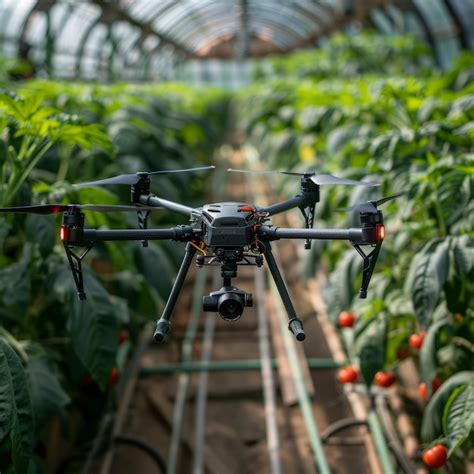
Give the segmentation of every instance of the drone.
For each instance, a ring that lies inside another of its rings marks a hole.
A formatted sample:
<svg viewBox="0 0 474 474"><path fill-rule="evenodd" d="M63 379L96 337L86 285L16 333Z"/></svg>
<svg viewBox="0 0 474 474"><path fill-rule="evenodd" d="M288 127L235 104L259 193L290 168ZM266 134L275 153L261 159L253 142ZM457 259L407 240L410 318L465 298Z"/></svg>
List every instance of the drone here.
<svg viewBox="0 0 474 474"><path fill-rule="evenodd" d="M87 253L100 241L141 241L145 248L150 240L168 240L186 243L184 256L162 314L156 325L154 336L156 342L162 342L170 330L172 313L189 269L194 259L198 268L209 265L220 266L223 283L221 288L203 297L203 311L216 312L226 321L236 321L241 317L245 308L253 305L252 295L234 286L231 280L237 277L238 267L243 265L260 267L266 262L288 315L288 327L298 341L304 341L305 335L302 321L297 315L286 286L272 251L271 242L283 239L296 239L305 240L305 248L310 249L313 240L347 240L363 259L361 285L358 297L366 298L369 285L385 235L383 216L378 206L404 193L400 193L360 204L348 209L359 212L360 228L321 229L313 228L316 204L320 201L320 185L378 186L377 183L347 179L328 174L317 174L313 172L301 172L227 169L232 172L249 172L298 176L301 180L300 192L294 197L265 207L260 207L254 203L226 202L213 203L194 208L156 196L150 190L152 176L171 173L194 172L214 169L215 165L196 168L133 173L74 185L78 187L110 185L131 185L131 205L46 204L42 205L0 208L0 212L47 214L63 213L60 238L63 244L77 291L78 300L86 300L86 294L84 286L82 262ZM93 229L85 227L85 210L101 212L137 212L138 229ZM148 228L148 218L150 211L163 209L187 216L190 223L169 228ZM271 216L298 208L305 219L305 228L284 228L271 225Z"/></svg>

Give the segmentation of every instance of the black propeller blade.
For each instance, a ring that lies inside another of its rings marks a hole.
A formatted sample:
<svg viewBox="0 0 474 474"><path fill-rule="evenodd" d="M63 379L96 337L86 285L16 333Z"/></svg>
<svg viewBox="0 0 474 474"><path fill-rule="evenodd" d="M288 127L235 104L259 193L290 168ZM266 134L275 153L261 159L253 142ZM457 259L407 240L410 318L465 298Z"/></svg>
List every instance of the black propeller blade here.
<svg viewBox="0 0 474 474"><path fill-rule="evenodd" d="M163 170L151 172L138 172L134 174L129 174L121 175L105 179L94 181L75 184L72 186L78 187L93 186L112 185L116 184L133 185L137 184L141 179L153 175L176 173L190 172L208 170L213 169L216 167L214 165L187 169Z"/></svg>
<svg viewBox="0 0 474 474"><path fill-rule="evenodd" d="M47 205L25 206L0 208L0 213L4 212L13 213L25 213L46 215L49 214L56 214L70 210L77 209L99 212L136 212L144 210L148 211L164 209L161 207L139 206L115 205L102 205L86 204L82 205L78 204L45 204Z"/></svg>
<svg viewBox="0 0 474 474"><path fill-rule="evenodd" d="M348 208L342 209L346 211L351 211L356 210L361 213L377 213L377 208L378 206L397 198L407 193L403 191L390 196L387 196L375 201L370 201L352 206Z"/></svg>
<svg viewBox="0 0 474 474"><path fill-rule="evenodd" d="M333 175L327 174L317 174L312 172L304 173L293 172L285 171L263 170L239 170L230 168L226 171L234 172L247 173L270 174L279 174L297 176L311 175L311 179L315 184L320 185L348 185L371 186L378 186L379 184L371 182L367 182L361 181L342 178Z"/></svg>

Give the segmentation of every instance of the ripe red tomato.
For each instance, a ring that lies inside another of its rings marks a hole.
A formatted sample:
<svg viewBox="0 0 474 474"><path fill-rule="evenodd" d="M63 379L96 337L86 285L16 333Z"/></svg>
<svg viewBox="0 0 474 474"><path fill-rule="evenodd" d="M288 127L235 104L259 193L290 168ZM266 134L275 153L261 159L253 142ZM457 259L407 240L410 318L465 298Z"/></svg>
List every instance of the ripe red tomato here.
<svg viewBox="0 0 474 474"><path fill-rule="evenodd" d="M447 461L447 455L448 451L446 447L442 444L437 444L424 452L422 457L423 461L428 467L433 468L437 468L441 467L445 465Z"/></svg>
<svg viewBox="0 0 474 474"><path fill-rule="evenodd" d="M348 366L343 368L338 371L338 378L341 383L353 383L357 381L358 377L358 372L357 370L354 366L350 365Z"/></svg>
<svg viewBox="0 0 474 474"><path fill-rule="evenodd" d="M108 386L112 388L113 387L116 385L120 377L120 375L118 370L115 366L113 369L112 367L108 380Z"/></svg>
<svg viewBox="0 0 474 474"><path fill-rule="evenodd" d="M122 344L128 341L129 339L129 333L128 331L123 329L124 330L120 330L118 336L118 340L119 344Z"/></svg>
<svg viewBox="0 0 474 474"><path fill-rule="evenodd" d="M394 384L396 382L396 378L395 374L391 372L386 372L380 371L375 374L374 380L377 385L387 388Z"/></svg>
<svg viewBox="0 0 474 474"><path fill-rule="evenodd" d="M426 384L424 383L420 383L419 387L419 391L420 397L423 401L426 401L428 397ZM442 380L437 377L435 377L434 379L433 377L431 384L432 394L434 394L439 388L442 384Z"/></svg>
<svg viewBox="0 0 474 474"><path fill-rule="evenodd" d="M344 311L339 314L338 321L339 327L344 328L353 326L356 318L354 314L350 312Z"/></svg>
<svg viewBox="0 0 474 474"><path fill-rule="evenodd" d="M418 334L415 333L409 336L409 345L414 349L420 349L421 347L426 333L425 332L421 332Z"/></svg>

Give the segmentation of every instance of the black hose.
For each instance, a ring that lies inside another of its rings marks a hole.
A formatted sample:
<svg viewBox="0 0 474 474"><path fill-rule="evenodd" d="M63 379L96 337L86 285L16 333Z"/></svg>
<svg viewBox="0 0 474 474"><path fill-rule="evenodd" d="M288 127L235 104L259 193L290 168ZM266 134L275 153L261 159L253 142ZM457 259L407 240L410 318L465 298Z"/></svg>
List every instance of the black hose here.
<svg viewBox="0 0 474 474"><path fill-rule="evenodd" d="M112 441L117 444L127 444L138 448L147 453L156 463L160 470L161 474L166 474L166 463L158 452L148 444L141 439L130 436L119 435L113 438Z"/></svg>

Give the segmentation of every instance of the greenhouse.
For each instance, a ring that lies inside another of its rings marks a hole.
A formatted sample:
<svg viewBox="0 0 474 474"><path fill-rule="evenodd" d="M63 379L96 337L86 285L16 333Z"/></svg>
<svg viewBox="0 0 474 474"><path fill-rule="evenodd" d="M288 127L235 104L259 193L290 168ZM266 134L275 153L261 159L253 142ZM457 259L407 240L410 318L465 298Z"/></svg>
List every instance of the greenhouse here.
<svg viewBox="0 0 474 474"><path fill-rule="evenodd" d="M474 0L0 0L0 474L154 474L383 474L474 473Z"/></svg>

